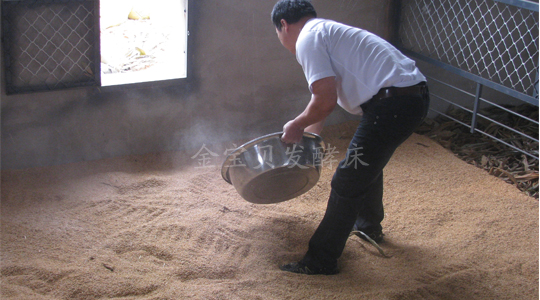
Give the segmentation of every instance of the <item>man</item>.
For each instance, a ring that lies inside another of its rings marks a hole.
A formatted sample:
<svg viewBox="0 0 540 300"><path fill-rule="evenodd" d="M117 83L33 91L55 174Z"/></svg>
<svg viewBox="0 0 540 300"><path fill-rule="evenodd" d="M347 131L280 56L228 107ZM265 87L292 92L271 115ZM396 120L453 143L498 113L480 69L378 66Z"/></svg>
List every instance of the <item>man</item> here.
<svg viewBox="0 0 540 300"><path fill-rule="evenodd" d="M325 118L331 113L337 104L350 113L363 116L355 134L350 143L346 158L340 162L331 182L331 191L325 215L309 242L309 248L303 259L280 267L284 271L313 275L318 274L330 275L338 273L337 262L342 253L351 230L362 232L377 242L381 242L383 238L381 222L384 216L382 199L383 195L383 169L397 147L409 137L426 116L429 104L429 99L425 78L416 67L414 61L405 56L383 39L367 31L328 20L318 18L315 9L308 0L281 0L275 4L271 16L278 37L283 46L295 55L305 74L312 96L310 102L302 113L284 125L282 140L287 143L300 142L304 131L320 134Z"/></svg>

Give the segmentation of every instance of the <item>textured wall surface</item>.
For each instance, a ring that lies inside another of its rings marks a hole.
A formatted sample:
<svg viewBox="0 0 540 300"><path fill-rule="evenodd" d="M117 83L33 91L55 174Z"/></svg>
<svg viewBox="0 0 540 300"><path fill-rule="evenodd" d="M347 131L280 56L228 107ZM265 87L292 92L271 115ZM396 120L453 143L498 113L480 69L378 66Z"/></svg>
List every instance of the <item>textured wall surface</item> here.
<svg viewBox="0 0 540 300"><path fill-rule="evenodd" d="M125 155L167 151L189 151L195 154L202 146L254 138L264 134L281 131L283 124L301 112L309 100L310 96L303 73L294 56L280 45L269 16L275 1L241 0L200 0L191 2L189 18L193 18L190 29L190 52L192 82L188 85L140 87L136 85L120 88L84 88L42 93L2 96L1 102L2 148L2 169L24 168L106 158ZM390 1L354 1L317 0L312 1L320 16L369 30L386 38L389 34L388 9ZM343 122L354 117L337 108L329 119L327 124Z"/></svg>

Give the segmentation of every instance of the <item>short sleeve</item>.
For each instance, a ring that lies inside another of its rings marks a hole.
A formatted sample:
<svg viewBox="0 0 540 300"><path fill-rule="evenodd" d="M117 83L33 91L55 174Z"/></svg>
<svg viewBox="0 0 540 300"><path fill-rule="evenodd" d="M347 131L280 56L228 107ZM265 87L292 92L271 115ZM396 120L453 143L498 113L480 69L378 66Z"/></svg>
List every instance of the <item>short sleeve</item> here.
<svg viewBox="0 0 540 300"><path fill-rule="evenodd" d="M307 31L300 34L296 44L296 54L297 60L302 67L311 91L311 85L316 81L328 77L337 76L333 69L330 57L328 53L323 34L321 31Z"/></svg>

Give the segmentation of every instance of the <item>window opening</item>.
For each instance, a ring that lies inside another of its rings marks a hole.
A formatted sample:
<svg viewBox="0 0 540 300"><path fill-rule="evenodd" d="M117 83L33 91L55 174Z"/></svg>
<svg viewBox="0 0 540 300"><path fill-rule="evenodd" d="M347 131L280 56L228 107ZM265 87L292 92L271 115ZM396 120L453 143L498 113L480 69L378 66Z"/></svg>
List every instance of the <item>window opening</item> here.
<svg viewBox="0 0 540 300"><path fill-rule="evenodd" d="M187 78L187 0L156 0L148 1L118 0L112 1L100 1L101 75L101 85L105 86L174 79Z"/></svg>

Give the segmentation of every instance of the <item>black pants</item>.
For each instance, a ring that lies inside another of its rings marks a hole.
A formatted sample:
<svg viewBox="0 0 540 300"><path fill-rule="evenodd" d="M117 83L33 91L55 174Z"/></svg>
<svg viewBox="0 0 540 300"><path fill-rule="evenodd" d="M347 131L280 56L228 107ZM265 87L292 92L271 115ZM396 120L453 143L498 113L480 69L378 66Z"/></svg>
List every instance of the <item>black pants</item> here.
<svg viewBox="0 0 540 300"><path fill-rule="evenodd" d="M354 136L349 145L346 158L340 162L331 182L331 191L325 216L309 242L309 248L302 261L309 266L331 269L337 267L337 261L342 253L349 235L355 223L358 229L367 232L382 229L381 222L384 218L383 201L383 169L393 154L397 147L405 141L421 123L427 114L429 103L429 97L427 93L423 95L412 95L392 97L381 99L372 99L362 106L364 114Z"/></svg>

